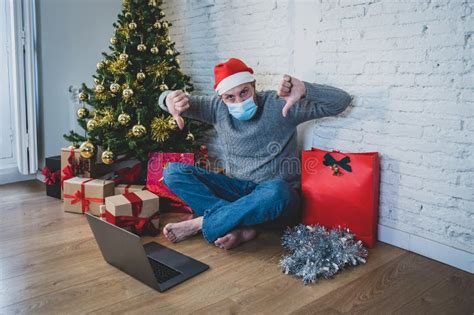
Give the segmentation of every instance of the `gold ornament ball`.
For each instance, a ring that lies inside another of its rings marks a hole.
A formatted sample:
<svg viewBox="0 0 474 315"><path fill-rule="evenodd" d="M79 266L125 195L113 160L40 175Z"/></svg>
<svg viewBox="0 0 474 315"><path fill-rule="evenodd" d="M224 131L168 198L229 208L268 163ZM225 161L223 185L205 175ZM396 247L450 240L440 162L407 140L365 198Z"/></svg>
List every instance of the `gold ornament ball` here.
<svg viewBox="0 0 474 315"><path fill-rule="evenodd" d="M95 91L95 92L99 93L103 93L105 91L105 87L103 85L99 84L97 86L96 84Z"/></svg>
<svg viewBox="0 0 474 315"><path fill-rule="evenodd" d="M118 116L118 122L123 126L127 126L129 124L130 120L131 120L130 115L126 114L127 113L123 113Z"/></svg>
<svg viewBox="0 0 474 315"><path fill-rule="evenodd" d="M154 24L154 28L159 29L161 29L161 23L158 21L157 20Z"/></svg>
<svg viewBox="0 0 474 315"><path fill-rule="evenodd" d="M129 88L125 88L127 89L124 89L122 93L124 98L128 99L133 96L133 90Z"/></svg>
<svg viewBox="0 0 474 315"><path fill-rule="evenodd" d="M92 158L95 154L96 152L96 148L89 140L83 143L82 143L79 149L80 151L80 155L84 158L88 159Z"/></svg>
<svg viewBox="0 0 474 315"><path fill-rule="evenodd" d="M145 50L147 49L146 45L142 44L140 44L137 46L137 50L141 52L147 51Z"/></svg>
<svg viewBox="0 0 474 315"><path fill-rule="evenodd" d="M119 55L119 59L123 61L127 61L128 59L128 55L126 53L122 53Z"/></svg>
<svg viewBox="0 0 474 315"><path fill-rule="evenodd" d="M194 141L195 139L194 135L193 134L189 132L187 135L186 140L190 141Z"/></svg>
<svg viewBox="0 0 474 315"><path fill-rule="evenodd" d="M112 83L110 86L110 89L112 93L115 93L119 92L120 88L120 85L116 83Z"/></svg>
<svg viewBox="0 0 474 315"><path fill-rule="evenodd" d="M159 52L159 51L158 47L154 46L153 46L150 51L151 51L152 54L158 54Z"/></svg>
<svg viewBox="0 0 474 315"><path fill-rule="evenodd" d="M163 11L160 11L159 14L160 17L164 17L165 15Z"/></svg>
<svg viewBox="0 0 474 315"><path fill-rule="evenodd" d="M169 42L171 42L171 38L168 34L166 37L166 40Z"/></svg>
<svg viewBox="0 0 474 315"><path fill-rule="evenodd" d="M88 95L86 93L82 92L79 94L79 99L80 101L84 101L88 99Z"/></svg>
<svg viewBox="0 0 474 315"><path fill-rule="evenodd" d="M134 22L132 22L128 24L129 29L131 30L135 30L137 28L137 24Z"/></svg>
<svg viewBox="0 0 474 315"><path fill-rule="evenodd" d="M139 124L135 125L134 125L132 129L132 132L135 137L143 137L146 133L146 129L143 125Z"/></svg>
<svg viewBox="0 0 474 315"><path fill-rule="evenodd" d="M137 80L140 81L144 81L146 77L145 73L141 72L137 73Z"/></svg>
<svg viewBox="0 0 474 315"><path fill-rule="evenodd" d="M110 43L113 45L117 44L117 42L118 42L116 37L115 36L110 39Z"/></svg>
<svg viewBox="0 0 474 315"><path fill-rule="evenodd" d="M164 21L163 23L162 21L162 27L165 29L167 29L169 25L168 22Z"/></svg>
<svg viewBox="0 0 474 315"><path fill-rule="evenodd" d="M174 129L176 129L178 126L176 120L172 119L170 120L169 121L169 128Z"/></svg>
<svg viewBox="0 0 474 315"><path fill-rule="evenodd" d="M132 16L131 12L126 12L125 15L125 17L131 17Z"/></svg>
<svg viewBox="0 0 474 315"><path fill-rule="evenodd" d="M97 120L93 119L92 119L87 122L87 130L90 131L94 129L98 126L98 124Z"/></svg>
<svg viewBox="0 0 474 315"><path fill-rule="evenodd" d="M88 109L84 107L80 107L82 108L79 108L76 114L79 119L83 119L88 117L89 113Z"/></svg>
<svg viewBox="0 0 474 315"><path fill-rule="evenodd" d="M98 62L96 66L98 70L103 69L105 67L105 63L101 61L102 62Z"/></svg>
<svg viewBox="0 0 474 315"><path fill-rule="evenodd" d="M171 49L167 49L165 53L167 54L165 55L173 55L174 51Z"/></svg>
<svg viewBox="0 0 474 315"><path fill-rule="evenodd" d="M168 86L165 84L161 84L159 87L161 91L163 91L168 90Z"/></svg>
<svg viewBox="0 0 474 315"><path fill-rule="evenodd" d="M107 150L103 152L101 156L101 159L104 164L109 165L114 163L115 157L113 152L109 150Z"/></svg>

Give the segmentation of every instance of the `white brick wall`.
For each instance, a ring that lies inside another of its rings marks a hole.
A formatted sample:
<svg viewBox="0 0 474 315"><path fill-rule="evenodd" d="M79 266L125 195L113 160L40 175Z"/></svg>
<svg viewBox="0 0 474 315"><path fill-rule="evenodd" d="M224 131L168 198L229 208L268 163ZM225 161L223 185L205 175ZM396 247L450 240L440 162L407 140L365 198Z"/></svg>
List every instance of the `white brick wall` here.
<svg viewBox="0 0 474 315"><path fill-rule="evenodd" d="M173 23L170 33L177 45L185 72L190 75L197 90L204 93L213 93L213 65L232 56L241 58L256 70L257 89L275 89L283 73L289 73L304 80L337 86L354 95L354 103L340 116L316 120L302 125L299 129L302 144L306 147L313 145L321 148L348 151L379 151L382 155L380 224L404 232L471 253L474 252L474 90L474 2L470 0L407 0L233 1L182 1L167 1L163 7L169 20ZM218 149L211 145L211 151Z"/></svg>

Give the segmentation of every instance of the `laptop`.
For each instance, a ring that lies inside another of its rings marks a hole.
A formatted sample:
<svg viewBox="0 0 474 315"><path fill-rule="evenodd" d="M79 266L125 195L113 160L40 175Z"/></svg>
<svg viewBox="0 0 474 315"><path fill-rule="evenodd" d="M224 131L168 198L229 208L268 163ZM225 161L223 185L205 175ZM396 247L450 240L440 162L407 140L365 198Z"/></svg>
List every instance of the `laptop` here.
<svg viewBox="0 0 474 315"><path fill-rule="evenodd" d="M86 217L99 247L106 262L151 287L162 292L208 269L208 265L194 259L155 242L151 242L144 245L140 242L140 237L134 234L90 214L86 212Z"/></svg>

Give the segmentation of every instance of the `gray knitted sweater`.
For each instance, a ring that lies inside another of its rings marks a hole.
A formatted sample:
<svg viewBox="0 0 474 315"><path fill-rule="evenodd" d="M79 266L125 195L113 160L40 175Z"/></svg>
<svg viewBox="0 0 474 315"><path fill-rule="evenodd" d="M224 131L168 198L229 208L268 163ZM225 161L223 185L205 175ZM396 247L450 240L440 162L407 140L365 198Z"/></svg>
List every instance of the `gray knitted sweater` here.
<svg viewBox="0 0 474 315"><path fill-rule="evenodd" d="M282 109L286 101L278 96L275 90L260 91L256 92L257 113L248 121L240 121L229 114L227 106L217 95L211 96L202 96L188 95L190 108L182 113L183 117L202 121L213 125L216 130L219 142L222 146L224 167L228 176L253 181L257 183L274 178L281 178L288 182L292 187L300 188L301 164L300 155L297 151L297 125L303 122L321 117L337 115L345 110L351 101L351 96L343 90L330 86L303 81L306 88L306 95L290 108L286 118L282 114ZM172 91L165 91L159 98L159 106L167 111L164 101L166 96Z"/></svg>

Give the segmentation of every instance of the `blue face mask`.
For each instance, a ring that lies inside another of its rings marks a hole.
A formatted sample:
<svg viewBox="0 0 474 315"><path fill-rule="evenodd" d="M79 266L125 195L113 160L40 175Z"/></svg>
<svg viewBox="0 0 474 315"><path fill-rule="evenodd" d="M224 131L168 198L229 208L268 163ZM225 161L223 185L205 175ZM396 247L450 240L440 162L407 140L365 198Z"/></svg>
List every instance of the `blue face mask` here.
<svg viewBox="0 0 474 315"><path fill-rule="evenodd" d="M239 120L248 120L252 118L256 112L257 110L257 106L254 101L253 96L240 103L228 104L227 106L230 114L234 117Z"/></svg>

